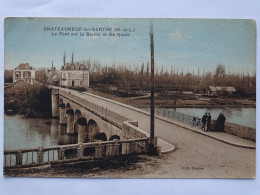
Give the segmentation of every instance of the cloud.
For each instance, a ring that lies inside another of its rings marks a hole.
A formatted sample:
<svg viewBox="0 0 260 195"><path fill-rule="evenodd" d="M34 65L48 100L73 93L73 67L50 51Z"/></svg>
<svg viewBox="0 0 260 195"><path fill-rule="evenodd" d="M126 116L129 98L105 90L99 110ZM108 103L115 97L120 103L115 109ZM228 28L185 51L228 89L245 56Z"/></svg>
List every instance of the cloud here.
<svg viewBox="0 0 260 195"><path fill-rule="evenodd" d="M171 41L176 42L181 42L183 41L192 39L192 35L186 35L180 32L174 32L169 35L171 36L169 36Z"/></svg>

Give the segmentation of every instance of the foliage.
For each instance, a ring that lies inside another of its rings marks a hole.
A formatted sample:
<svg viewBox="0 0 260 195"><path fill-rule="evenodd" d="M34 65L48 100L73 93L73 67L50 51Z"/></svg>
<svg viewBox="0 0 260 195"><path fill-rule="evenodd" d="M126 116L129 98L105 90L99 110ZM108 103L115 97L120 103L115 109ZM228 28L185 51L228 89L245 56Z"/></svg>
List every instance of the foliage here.
<svg viewBox="0 0 260 195"><path fill-rule="evenodd" d="M247 75L235 74L225 74L225 66L221 64L216 66L215 73L207 72L199 75L199 68L198 70L198 74L190 73L189 72L185 75L177 69L177 71L171 69L170 74L162 66L159 72L158 67L155 76L155 91L160 92L168 90L169 91L179 91L180 93L183 91L192 91L196 93L205 93L209 86L230 86L234 87L243 93L241 97L247 96L244 94L250 94L254 96L256 92L256 79L255 75L251 76ZM147 63L146 71L144 71L144 63L140 64L140 68L137 66L133 68L129 64L129 67L121 65L106 66L102 67L99 63L98 69L93 67L89 61L87 61L90 69L90 85L94 88L107 92L109 91L111 92L116 91L120 92L125 91L125 92L138 91L150 91L150 80L149 63Z"/></svg>
<svg viewBox="0 0 260 195"><path fill-rule="evenodd" d="M13 71L11 70L5 70L4 75L4 82L7 83L12 83L13 81Z"/></svg>
<svg viewBox="0 0 260 195"><path fill-rule="evenodd" d="M32 85L29 85L31 84L25 85L18 90L14 91L16 92L7 98L10 100L16 100L16 104L14 106L18 108L19 109L15 109L21 114L25 114L28 117L38 117L47 118L51 116L51 92L48 88L41 84L37 83L36 83Z"/></svg>

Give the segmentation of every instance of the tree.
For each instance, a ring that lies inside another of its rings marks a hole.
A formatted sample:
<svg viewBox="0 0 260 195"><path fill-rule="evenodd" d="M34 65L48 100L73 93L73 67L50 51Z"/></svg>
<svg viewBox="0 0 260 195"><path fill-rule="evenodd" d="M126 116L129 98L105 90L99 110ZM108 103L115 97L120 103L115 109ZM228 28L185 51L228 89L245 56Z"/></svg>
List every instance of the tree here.
<svg viewBox="0 0 260 195"><path fill-rule="evenodd" d="M144 63L142 63L141 68L141 72L139 73L144 74Z"/></svg>
<svg viewBox="0 0 260 195"><path fill-rule="evenodd" d="M13 75L12 70L5 70L4 75L4 82L7 83L12 83L13 81Z"/></svg>
<svg viewBox="0 0 260 195"><path fill-rule="evenodd" d="M149 74L149 62L147 62L147 65L146 74Z"/></svg>
<svg viewBox="0 0 260 195"><path fill-rule="evenodd" d="M225 82L225 77L224 79L225 75L225 66L221 64L220 64L216 67L214 79L215 85L220 85L222 86Z"/></svg>
<svg viewBox="0 0 260 195"><path fill-rule="evenodd" d="M223 77L225 74L225 66L221 64L220 64L216 67L215 74L217 77Z"/></svg>

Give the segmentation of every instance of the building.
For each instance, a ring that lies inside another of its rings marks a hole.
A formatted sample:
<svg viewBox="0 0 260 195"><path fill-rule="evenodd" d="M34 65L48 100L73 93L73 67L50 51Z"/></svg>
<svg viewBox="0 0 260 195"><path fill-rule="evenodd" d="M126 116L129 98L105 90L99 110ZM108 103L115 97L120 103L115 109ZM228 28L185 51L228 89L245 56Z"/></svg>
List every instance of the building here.
<svg viewBox="0 0 260 195"><path fill-rule="evenodd" d="M213 86L209 86L208 91L207 91L209 96L231 96L235 91L236 93L236 89L233 87L229 87Z"/></svg>
<svg viewBox="0 0 260 195"><path fill-rule="evenodd" d="M57 71L55 67L52 67L49 71L48 69L46 75L47 79L47 83L50 84L55 85L59 85L60 81L60 75L59 71Z"/></svg>
<svg viewBox="0 0 260 195"><path fill-rule="evenodd" d="M86 66L84 64L74 63L66 63L66 65L64 66L62 66L60 73L60 86L75 88L88 88L89 86L89 73Z"/></svg>
<svg viewBox="0 0 260 195"><path fill-rule="evenodd" d="M19 66L14 69L13 74L13 83L17 82L21 80L23 80L32 84L34 83L35 79L35 68L29 65L29 63L21 63Z"/></svg>

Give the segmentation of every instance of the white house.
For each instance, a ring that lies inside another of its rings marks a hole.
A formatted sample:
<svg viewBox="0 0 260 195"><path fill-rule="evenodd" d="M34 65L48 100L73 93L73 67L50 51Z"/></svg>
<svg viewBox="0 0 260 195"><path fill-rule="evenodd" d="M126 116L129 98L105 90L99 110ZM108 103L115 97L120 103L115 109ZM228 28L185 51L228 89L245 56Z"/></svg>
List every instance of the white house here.
<svg viewBox="0 0 260 195"><path fill-rule="evenodd" d="M29 63L21 63L20 65L13 70L13 83L17 82L18 81L23 80L32 84L34 83L35 79L35 68L29 65Z"/></svg>
<svg viewBox="0 0 260 195"><path fill-rule="evenodd" d="M89 73L86 66L84 64L74 63L66 63L66 65L64 66L62 66L60 73L60 85L66 87L73 87L75 88L79 87L88 88L89 86Z"/></svg>

